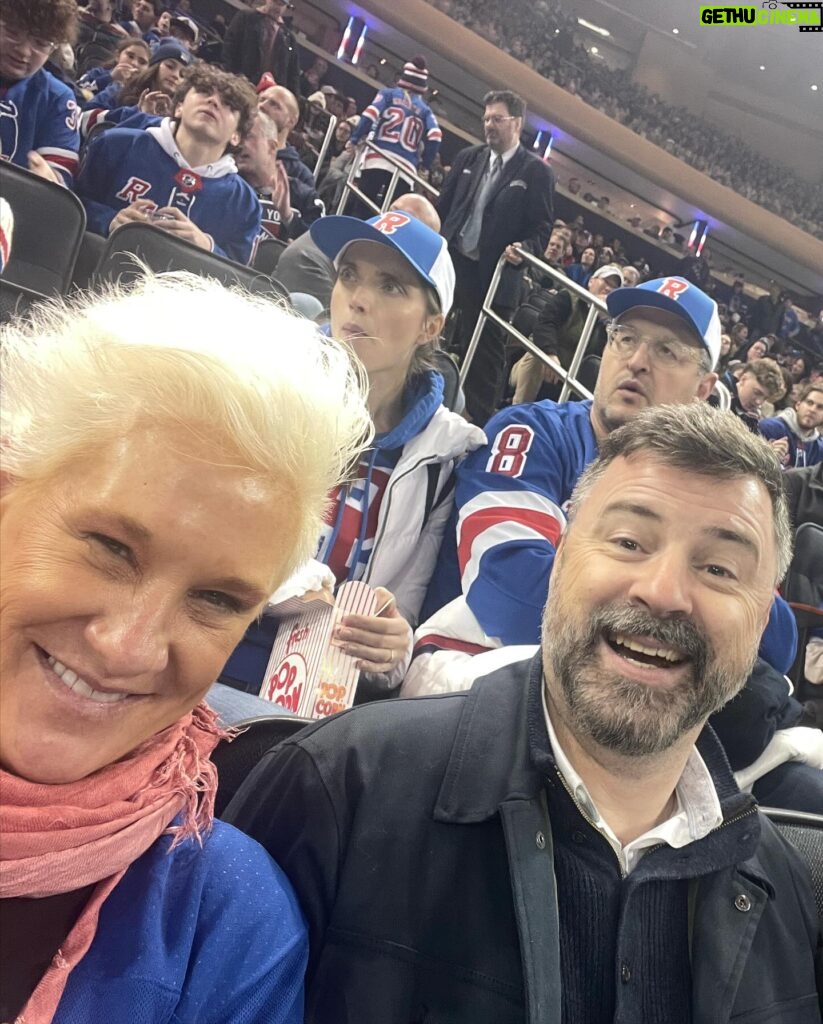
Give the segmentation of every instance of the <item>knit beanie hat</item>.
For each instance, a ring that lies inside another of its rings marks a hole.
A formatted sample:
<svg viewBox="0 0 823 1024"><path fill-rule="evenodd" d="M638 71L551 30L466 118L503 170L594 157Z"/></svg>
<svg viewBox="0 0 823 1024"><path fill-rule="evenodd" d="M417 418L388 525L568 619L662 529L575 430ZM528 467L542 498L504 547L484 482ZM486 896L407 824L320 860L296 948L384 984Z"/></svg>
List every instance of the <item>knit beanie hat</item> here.
<svg viewBox="0 0 823 1024"><path fill-rule="evenodd" d="M416 93L424 93L428 86L428 73L425 58L418 55L406 62L398 78L397 83L400 87Z"/></svg>

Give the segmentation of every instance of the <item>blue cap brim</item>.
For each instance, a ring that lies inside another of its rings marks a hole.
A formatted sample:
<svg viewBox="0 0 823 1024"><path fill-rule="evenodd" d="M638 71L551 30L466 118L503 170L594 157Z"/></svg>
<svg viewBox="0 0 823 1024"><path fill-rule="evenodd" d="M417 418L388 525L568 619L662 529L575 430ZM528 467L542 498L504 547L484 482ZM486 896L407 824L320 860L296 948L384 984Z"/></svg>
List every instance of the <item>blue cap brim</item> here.
<svg viewBox="0 0 823 1024"><path fill-rule="evenodd" d="M682 305L660 292L641 289L637 287L624 287L613 290L606 298L606 303L609 313L615 318L634 308L649 307L658 308L673 314L688 324L702 345L706 346L705 340L698 326Z"/></svg>
<svg viewBox="0 0 823 1024"><path fill-rule="evenodd" d="M392 248L399 252L428 285L436 289L434 282L407 253L404 249L395 243L389 235L376 229L366 222L358 218L342 215L333 215L317 219L310 227L311 238L322 252L334 263L345 247L354 241L372 241Z"/></svg>

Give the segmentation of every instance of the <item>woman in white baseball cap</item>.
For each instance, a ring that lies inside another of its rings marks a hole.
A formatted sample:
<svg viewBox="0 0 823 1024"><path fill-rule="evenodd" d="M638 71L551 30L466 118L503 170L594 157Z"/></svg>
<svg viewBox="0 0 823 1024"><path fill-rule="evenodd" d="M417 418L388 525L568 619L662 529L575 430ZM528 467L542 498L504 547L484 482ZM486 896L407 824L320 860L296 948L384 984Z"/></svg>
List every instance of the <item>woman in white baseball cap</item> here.
<svg viewBox="0 0 823 1024"><path fill-rule="evenodd" d="M378 616L350 616L343 621L335 642L357 658L362 672L357 701L398 689L411 658L412 634L436 560L452 503L452 475L459 459L485 442L483 432L443 406L444 381L431 358L453 299L454 271L444 238L404 210L395 209L366 221L340 215L318 219L311 227L312 240L334 264L337 274L330 301L330 334L348 344L365 367L369 384L368 406L377 435L346 483L334 492L315 558L329 567L337 584L360 579L377 588ZM251 652L249 648L228 664L226 675L238 672ZM264 648L259 632L254 639Z"/></svg>

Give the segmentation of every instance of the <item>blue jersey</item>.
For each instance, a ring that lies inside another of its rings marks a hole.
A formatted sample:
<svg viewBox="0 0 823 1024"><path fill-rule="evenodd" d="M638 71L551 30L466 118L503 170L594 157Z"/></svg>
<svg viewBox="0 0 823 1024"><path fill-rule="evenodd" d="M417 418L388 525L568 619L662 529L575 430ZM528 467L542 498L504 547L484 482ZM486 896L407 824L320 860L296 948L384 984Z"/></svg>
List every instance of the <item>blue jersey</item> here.
<svg viewBox="0 0 823 1024"><path fill-rule="evenodd" d="M37 151L66 185L71 185L77 169L80 140L78 128L79 111L73 90L42 68L33 75L0 89L0 157L24 168L28 168L28 152Z"/></svg>
<svg viewBox="0 0 823 1024"><path fill-rule="evenodd" d="M486 636L498 638L504 646L540 643L541 620L558 541L565 527L568 502L583 470L598 456L598 444L590 421L591 401L559 403L546 401L517 405L496 414L485 427L489 443L471 453L457 469L454 510L421 617L425 619L461 594ZM797 637L793 616L782 598L776 597L759 653L780 672L786 672L794 659ZM440 645L464 649L458 642Z"/></svg>
<svg viewBox="0 0 823 1024"><path fill-rule="evenodd" d="M485 429L491 442L470 454L457 470L452 529L447 529L437 569L431 582L423 618L463 592L472 612L488 635L500 638L504 645L538 643L541 617L557 543L565 525L564 507L586 465L597 456L598 446L590 421L591 402L542 402L514 406L495 415Z"/></svg>
<svg viewBox="0 0 823 1024"><path fill-rule="evenodd" d="M94 139L88 147L77 183L77 192L86 208L89 231L107 237L111 221L118 212L139 199L145 199L159 207L170 206L179 209L213 240L213 251L240 263L247 263L251 256L254 242L260 230L261 216L260 205L254 190L237 174L233 158L225 156L207 168L191 168L177 161L168 150L175 151L169 122L165 121L159 126L144 130L121 128L111 129Z"/></svg>
<svg viewBox="0 0 823 1024"><path fill-rule="evenodd" d="M373 132L373 141L377 147L405 164L409 170L416 173L420 161L419 150L423 146L422 166L426 169L430 167L439 150L442 134L434 115L421 96L398 87L382 89L363 113L351 136L351 143L356 144ZM381 161L379 154L368 150L363 163L363 169L383 168L392 169L388 161Z"/></svg>
<svg viewBox="0 0 823 1024"><path fill-rule="evenodd" d="M812 439L804 441L792 430L790 424L781 415L771 418L761 419L758 423L758 431L766 438L770 440L787 439L789 447L789 461L786 468L801 468L815 465L823 461L823 440L818 436Z"/></svg>

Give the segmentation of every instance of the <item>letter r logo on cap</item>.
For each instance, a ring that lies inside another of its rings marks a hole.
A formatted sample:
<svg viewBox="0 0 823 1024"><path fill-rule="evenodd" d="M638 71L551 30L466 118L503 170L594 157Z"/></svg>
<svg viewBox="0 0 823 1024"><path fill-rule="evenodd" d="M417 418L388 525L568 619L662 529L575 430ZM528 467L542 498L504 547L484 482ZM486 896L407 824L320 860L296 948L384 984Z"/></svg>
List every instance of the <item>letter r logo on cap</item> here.
<svg viewBox="0 0 823 1024"><path fill-rule="evenodd" d="M389 211L383 214L379 220L375 221L372 225L375 229L388 235L394 234L397 230L410 222L410 218L406 215L400 212Z"/></svg>
<svg viewBox="0 0 823 1024"><path fill-rule="evenodd" d="M690 288L688 282L674 278L666 278L658 289L658 292L663 294L673 300L677 301L683 293Z"/></svg>

